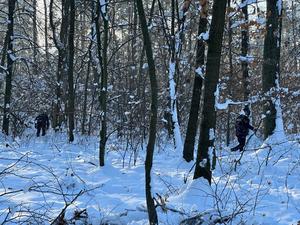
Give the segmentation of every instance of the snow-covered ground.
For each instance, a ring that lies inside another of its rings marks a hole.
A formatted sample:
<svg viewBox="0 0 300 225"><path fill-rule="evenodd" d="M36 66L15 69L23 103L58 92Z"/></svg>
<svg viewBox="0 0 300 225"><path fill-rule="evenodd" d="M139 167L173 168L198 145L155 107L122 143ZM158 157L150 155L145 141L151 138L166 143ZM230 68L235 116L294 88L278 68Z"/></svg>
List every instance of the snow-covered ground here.
<svg viewBox="0 0 300 225"><path fill-rule="evenodd" d="M66 136L62 134L47 134L47 136L38 138L30 135L14 141L6 139L2 136L0 142L0 224L51 224L56 217L65 210L65 217L69 222L77 220L76 224L126 224L135 225L148 224L148 216L146 210L144 184L144 158L145 152L141 150L136 165L133 165L132 155L129 151L125 158L120 147L112 141L108 144L105 167L98 168L98 141L96 137L88 137L78 136L75 143L68 145ZM216 168L213 173L213 181L210 187L204 179L192 180L193 170L189 172L194 164L182 161L182 152L175 152L169 144L161 145L157 147L154 158L152 188L153 195L159 204L157 208L159 224L175 225L187 218L202 214L202 219L206 220L206 224L217 218L228 218L224 224L299 224L300 214L300 136L294 136L287 139L282 139L277 144L275 139L262 143L258 138L252 137L242 157L240 153L231 153L225 146L217 149L217 161ZM236 163L239 158L241 163Z"/></svg>

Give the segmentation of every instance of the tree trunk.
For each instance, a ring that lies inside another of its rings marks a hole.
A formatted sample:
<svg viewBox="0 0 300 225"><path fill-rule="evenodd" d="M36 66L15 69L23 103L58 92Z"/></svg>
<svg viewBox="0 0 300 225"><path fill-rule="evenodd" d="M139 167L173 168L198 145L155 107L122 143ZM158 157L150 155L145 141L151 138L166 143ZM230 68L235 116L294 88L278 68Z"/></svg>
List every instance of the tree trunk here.
<svg viewBox="0 0 300 225"><path fill-rule="evenodd" d="M70 25L69 29L68 46L68 57L68 108L68 115L69 135L69 142L73 142L74 140L74 123L75 103L74 80L73 76L74 64L74 42L75 22L75 0L71 0L70 3L70 21L69 19Z"/></svg>
<svg viewBox="0 0 300 225"><path fill-rule="evenodd" d="M201 117L200 134L196 163L196 166L194 175L194 179L201 177L203 177L208 180L209 184L211 184L212 172L211 173L210 151L214 148L215 130L216 119L215 102L215 93L218 82L222 44L224 27L225 23L226 0L219 1L215 0L213 4L212 19L209 35L208 48L206 68L206 73L204 83L204 90L202 98L203 100L203 105Z"/></svg>
<svg viewBox="0 0 300 225"><path fill-rule="evenodd" d="M203 34L206 33L208 20L207 21L208 5L208 0L206 0L201 2L201 7L200 18L198 28L197 52L196 55L196 72L194 78L193 94L192 96L191 105L188 124L187 129L183 152L183 158L188 162L194 159L194 153L195 139L197 131L198 123L199 111L201 95L201 91L203 82L203 74L205 73L204 69L205 51L205 44L203 38ZM200 39L201 33L202 35Z"/></svg>
<svg viewBox="0 0 300 225"><path fill-rule="evenodd" d="M37 75L38 71L37 52L38 54L38 39L37 22L37 0L33 0L33 74L36 75Z"/></svg>
<svg viewBox="0 0 300 225"><path fill-rule="evenodd" d="M242 8L242 10L244 17L245 23L242 27L242 32L241 30L242 37L241 50L241 54L243 58L241 63L242 67L243 79L243 99L244 101L248 101L250 93L249 86L249 77L247 56L248 52L249 38L248 16L248 4L244 4L246 5ZM242 5L245 1L247 0L242 0Z"/></svg>
<svg viewBox="0 0 300 225"><path fill-rule="evenodd" d="M87 111L87 107L88 91L88 87L90 76L90 71L92 56L92 52L91 47L92 49L92 42L93 44L92 40L89 46L88 53L89 59L87 67L87 71L85 81L84 96L82 113L82 117L81 132L83 136L86 132L86 129L85 124L86 126Z"/></svg>
<svg viewBox="0 0 300 225"><path fill-rule="evenodd" d="M45 45L46 61L46 62L48 66L50 62L49 61L49 53L48 38L48 19L47 0L43 0L44 4L44 8L45 18L44 17L45 27L44 25L45 33L44 31L45 35L44 37L45 39Z"/></svg>
<svg viewBox="0 0 300 225"><path fill-rule="evenodd" d="M1 50L1 56L0 69L0 73L3 77L6 76L6 72L8 72L3 68L5 68L5 64L7 57L7 51L8 45L10 38L9 34L7 33L9 32L7 29L6 33L2 49ZM0 89L2 89L2 81L0 81Z"/></svg>
<svg viewBox="0 0 300 225"><path fill-rule="evenodd" d="M147 147L147 151L145 163L145 178L146 200L147 204L149 221L150 225L158 224L158 220L156 211L151 191L151 173L155 143L156 135L157 111L157 100L158 96L157 91L157 82L156 78L155 65L153 57L151 42L149 34L145 15L143 5L143 0L137 0L136 2L142 31L143 35L144 43L149 69L149 73L151 88L151 115L150 122L149 139Z"/></svg>
<svg viewBox="0 0 300 225"><path fill-rule="evenodd" d="M13 72L14 56L13 49L14 29L14 13L16 0L8 0L8 20L9 22L7 26L8 45L7 52L7 70L5 82L6 86L5 85L4 105L3 110L4 108L3 121L2 128L3 132L7 135L9 134L9 123L10 107L12 91L12 80Z"/></svg>
<svg viewBox="0 0 300 225"><path fill-rule="evenodd" d="M229 71L228 84L229 82L228 89L228 96L230 100L233 96L232 93L232 89L233 83L232 85L233 73L233 57L232 50L233 34L231 26L232 26L232 21L230 16L230 12L228 12L228 39L229 57ZM227 112L226 137L226 145L229 146L230 142L230 126L231 114L231 110L230 105L228 105ZM229 9L231 6L231 0L228 0L227 4Z"/></svg>
<svg viewBox="0 0 300 225"><path fill-rule="evenodd" d="M178 44L179 44L175 34L175 18L176 16L175 11L176 5L175 0L170 1L172 2L171 10L172 8L171 29L171 38L170 42L171 44L169 66L169 83L170 105L170 114L172 123L172 127L171 128L174 141L175 149L179 150L181 151L183 146L182 145L182 140L180 128L179 124L177 104L176 87L175 79L177 68L177 54L179 46Z"/></svg>
<svg viewBox="0 0 300 225"><path fill-rule="evenodd" d="M141 102L139 105L139 109L140 115L139 114L140 119L141 129L141 145L143 148L143 143L145 138L146 138L146 112L146 92L145 94L146 86L146 81L143 76L144 70L143 66L144 66L145 46L143 46L142 49L139 61L139 67L138 78L137 95ZM148 27L151 26L154 9L156 0L152 0L151 8L150 9L150 13L148 23Z"/></svg>
<svg viewBox="0 0 300 225"><path fill-rule="evenodd" d="M295 50L294 57L294 67L293 71L297 74L298 74L298 67L299 69L298 62L298 58L296 53L297 45L298 37L296 33L297 31L297 24L296 20L297 12L297 8L295 6L294 0L292 0L292 7L291 5L292 13L292 28L293 42L294 52Z"/></svg>
<svg viewBox="0 0 300 225"><path fill-rule="evenodd" d="M99 101L100 101L101 116L100 121L101 125L100 136L100 141L99 160L100 166L104 166L105 150L106 143L107 139L107 117L106 119L107 113L107 85L108 73L107 62L108 40L108 31L109 33L107 14L108 7L107 6L108 2L106 1L105 0L105 5L100 5L100 1L98 0L98 7L101 7L98 9L98 13L101 13L102 18L104 27L103 34L103 38L102 59L102 69L101 80L100 89L101 87L100 93L100 97Z"/></svg>
<svg viewBox="0 0 300 225"><path fill-rule="evenodd" d="M264 58L262 76L263 92L266 96L266 100L264 103L264 112L265 116L264 121L264 139L273 134L276 126L276 110L274 101L272 99L272 93L270 93L271 89L275 90L276 86L276 80L278 79L279 71L279 53L278 55L279 48L278 44L279 40L277 33L280 32L279 25L279 13L277 5L278 0L267 0L267 13L266 30L266 34L264 42Z"/></svg>
<svg viewBox="0 0 300 225"><path fill-rule="evenodd" d="M67 62L67 53L66 49L67 43L68 37L67 39L69 24L68 20L69 6L69 0L62 0L62 19L59 37L56 32L56 26L54 22L53 14L53 10L54 0L50 0L50 5L49 14L50 24L52 31L52 35L55 46L58 51L58 62L56 74L56 87L55 89L56 99L54 103L52 126L56 132L60 129L64 116L62 110L62 102L63 94L62 90L63 82L63 78L67 70L66 66Z"/></svg>

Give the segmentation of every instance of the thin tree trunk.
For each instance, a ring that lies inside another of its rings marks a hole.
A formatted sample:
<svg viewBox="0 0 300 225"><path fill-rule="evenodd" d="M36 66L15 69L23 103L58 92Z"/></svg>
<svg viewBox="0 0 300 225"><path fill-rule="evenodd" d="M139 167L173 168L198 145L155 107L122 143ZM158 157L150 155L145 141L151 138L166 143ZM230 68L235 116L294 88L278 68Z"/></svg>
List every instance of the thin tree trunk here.
<svg viewBox="0 0 300 225"><path fill-rule="evenodd" d="M278 13L278 20L279 26L278 30L280 30L276 33L277 37L277 69L276 67L277 74L275 84L276 84L276 88L277 94L280 90L280 78L281 80L280 71L280 61L281 45L282 25L283 0L277 0L276 7L277 5ZM276 132L278 136L277 137L281 138L285 137L284 126L282 109L280 95L278 94L274 104L275 105L276 113L276 126L274 131Z"/></svg>
<svg viewBox="0 0 300 225"><path fill-rule="evenodd" d="M38 39L37 22L37 0L33 0L33 74L36 75L37 75L38 71L37 55L38 51L37 46L38 48Z"/></svg>
<svg viewBox="0 0 300 225"><path fill-rule="evenodd" d="M3 121L2 128L3 132L7 135L9 134L9 123L10 107L12 91L12 80L13 72L14 56L13 49L14 29L14 12L15 8L16 0L8 0L8 20L9 22L7 26L7 34L9 38L8 40L7 57L7 70L5 82L6 86L5 85L4 105L3 110L4 108Z"/></svg>
<svg viewBox="0 0 300 225"><path fill-rule="evenodd" d="M200 130L200 135L197 154L196 165L194 175L194 180L200 177L204 177L211 185L212 171L211 173L210 151L212 151L214 147L215 131L216 120L215 101L215 93L218 82L219 77L219 73L221 54L223 35L224 28L225 22L226 0L215 0L213 4L212 20L209 35L208 48L206 68L206 73L204 83L204 91L202 96L203 102Z"/></svg>
<svg viewBox="0 0 300 225"><path fill-rule="evenodd" d="M8 33L9 32L7 29L4 41L3 46L1 53L0 71L0 74L3 74L3 76L6 76L6 72L7 72L5 68L4 70L5 62L7 57L7 53L8 43L10 39L10 37ZM2 89L2 81L0 81L0 89Z"/></svg>
<svg viewBox="0 0 300 225"><path fill-rule="evenodd" d="M102 18L104 27L103 34L103 38L102 59L102 64L103 68L101 76L100 93L100 98L101 120L100 141L99 160L100 166L104 166L105 153L105 149L107 138L107 85L108 73L107 62L108 40L108 34L109 30L108 25L108 17L107 19L108 11L107 13L108 8L107 6L108 2L106 1L105 0L105 5L100 5L100 1L98 0L98 7L102 7L97 11L100 11Z"/></svg>
<svg viewBox="0 0 300 225"><path fill-rule="evenodd" d="M242 8L242 10L244 17L245 23L242 28L242 33L241 54L243 58L241 63L242 67L243 79L243 99L244 101L248 101L250 93L249 86L249 77L247 56L248 52L249 39L249 35L248 16L248 4L244 4L246 5ZM247 0L242 0L242 5L245 1Z"/></svg>
<svg viewBox="0 0 300 225"><path fill-rule="evenodd" d="M228 12L228 39L229 57L229 77L228 84L229 82L228 89L228 95L230 99L233 97L232 94L232 88L233 70L233 63L232 44L232 38L233 40L232 30L231 25L232 27L232 21L230 16L229 15L230 13ZM230 128L231 110L230 105L228 105L227 114L227 122L226 127L227 125L226 134L226 145L229 146L230 142ZM231 7L231 0L228 0L228 4L227 2L228 8Z"/></svg>
<svg viewBox="0 0 300 225"><path fill-rule="evenodd" d="M63 0L62 3L62 20L59 37L57 34L53 16L53 10L54 0L50 0L50 5L49 14L50 24L52 31L52 35L54 43L58 51L58 62L56 74L56 87L55 89L56 99L54 104L52 125L55 131L57 131L60 129L63 118L62 105L62 101L63 93L62 95L63 78L65 74L67 61L67 54L66 47L67 43L68 25L69 25L68 20L69 5L69 1Z"/></svg>
<svg viewBox="0 0 300 225"><path fill-rule="evenodd" d="M292 12L292 29L293 39L294 55L294 70L293 70L297 75L298 73L298 62L296 50L297 48L297 42L298 38L296 34L297 29L296 16L297 11L294 3L294 0L292 0L292 8L291 6Z"/></svg>
<svg viewBox="0 0 300 225"><path fill-rule="evenodd" d="M186 16L185 15L189 8L191 1L189 0L185 0L183 5L180 11L180 16L178 16L178 1L172 0L171 3L172 18L171 19L171 41L170 39L171 46L170 51L169 70L169 75L170 107L170 111L172 122L173 135L175 147L176 150L183 151L183 145L179 122L179 118L177 105L176 82L175 83L176 71L178 76L178 70L179 72L178 62L179 56L181 49L183 40L184 32L184 24ZM175 23L176 11L177 9L178 26L178 30L175 35Z"/></svg>
<svg viewBox="0 0 300 225"><path fill-rule="evenodd" d="M89 52L89 61L88 61L86 77L85 82L84 96L83 107L82 117L81 132L84 135L86 132L85 126L86 122L87 112L87 105L88 91L88 87L90 75L90 71L92 56L91 57L92 52L91 47L92 49L92 40L91 42L88 50Z"/></svg>
<svg viewBox="0 0 300 225"><path fill-rule="evenodd" d="M145 94L146 86L146 81L143 77L143 73L144 67L143 69L144 64L145 46L143 46L142 49L140 57L140 61L138 78L138 82L137 93L138 99L141 99L141 104L139 104L140 118L140 124L142 125L141 130L141 146L143 146L144 139L146 138L146 92ZM151 5L149 19L148 23L148 27L151 26L154 9L156 0L152 0L152 4Z"/></svg>
<svg viewBox="0 0 300 225"><path fill-rule="evenodd" d="M69 135L69 142L73 142L74 140L74 124L75 102L74 81L73 75L74 65L74 43L75 23L75 0L70 0L70 21L69 19L70 24L69 31L68 44L69 52L68 50L69 55L68 60L68 115Z"/></svg>
<svg viewBox="0 0 300 225"><path fill-rule="evenodd" d="M44 30L45 35L44 40L45 38L45 45L46 61L46 62L48 66L50 62L49 61L49 53L48 38L48 11L47 0L43 0L44 4L44 10L45 16L44 20L45 24L44 28L45 32Z"/></svg>
<svg viewBox="0 0 300 225"><path fill-rule="evenodd" d="M147 151L145 163L145 182L146 200L147 204L149 221L150 225L158 224L158 220L156 211L151 191L151 173L153 158L156 136L157 111L157 100L158 96L157 91L157 82L156 78L155 65L153 57L151 42L148 30L147 25L146 19L143 6L143 0L137 0L136 2L142 31L143 35L145 49L148 62L149 69L149 73L151 88L151 113L150 122L149 139L147 147Z"/></svg>
<svg viewBox="0 0 300 225"><path fill-rule="evenodd" d="M197 131L198 123L199 111L201 95L201 91L203 82L203 76L205 72L204 70L205 50L205 44L203 38L203 34L206 33L208 20L207 21L208 9L208 4L210 3L206 0L201 2L201 7L200 18L198 28L197 52L196 55L196 72L194 78L193 94L192 96L191 105L188 124L187 129L183 152L183 158L188 162L194 159L194 153L195 139ZM200 39L200 35L202 35L201 37Z"/></svg>

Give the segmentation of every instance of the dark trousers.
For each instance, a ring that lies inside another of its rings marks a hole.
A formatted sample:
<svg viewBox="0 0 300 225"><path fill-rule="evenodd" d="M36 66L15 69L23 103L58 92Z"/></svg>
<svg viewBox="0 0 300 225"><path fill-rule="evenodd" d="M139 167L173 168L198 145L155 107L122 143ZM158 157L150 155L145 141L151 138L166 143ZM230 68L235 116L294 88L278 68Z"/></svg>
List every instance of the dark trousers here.
<svg viewBox="0 0 300 225"><path fill-rule="evenodd" d="M242 136L243 137L239 136L237 137L238 139L239 144L235 147L231 149L231 151L235 151L240 150L238 151L243 151L243 150L245 146L246 141L246 137Z"/></svg>
<svg viewBox="0 0 300 225"><path fill-rule="evenodd" d="M46 127L44 126L37 126L37 133L36 134L38 138L40 135L41 130L42 132L42 136L45 136L46 132Z"/></svg>

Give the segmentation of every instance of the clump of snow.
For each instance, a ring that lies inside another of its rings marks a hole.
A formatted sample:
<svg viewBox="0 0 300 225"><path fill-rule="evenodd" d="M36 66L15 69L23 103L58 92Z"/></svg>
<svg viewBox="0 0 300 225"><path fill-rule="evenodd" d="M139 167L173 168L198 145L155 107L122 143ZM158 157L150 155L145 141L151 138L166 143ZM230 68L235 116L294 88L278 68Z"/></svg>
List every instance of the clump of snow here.
<svg viewBox="0 0 300 225"><path fill-rule="evenodd" d="M196 74L200 76L200 78L201 76L203 80L204 78L205 73L204 70L205 72L205 67L203 66L201 67L199 67L195 70Z"/></svg>
<svg viewBox="0 0 300 225"><path fill-rule="evenodd" d="M239 56L238 59L239 61L244 62L252 63L254 61L254 57L249 55L245 56L247 57L243 56Z"/></svg>
<svg viewBox="0 0 300 225"><path fill-rule="evenodd" d="M142 69L147 69L148 67L148 63L144 63L142 67Z"/></svg>
<svg viewBox="0 0 300 225"><path fill-rule="evenodd" d="M200 34L197 38L199 40L206 40L204 41L209 40L209 31L207 31L205 32Z"/></svg>
<svg viewBox="0 0 300 225"><path fill-rule="evenodd" d="M252 5L251 4L257 3L257 0L247 0L243 2L238 5L238 8L242 8L248 5Z"/></svg>

